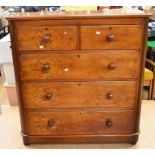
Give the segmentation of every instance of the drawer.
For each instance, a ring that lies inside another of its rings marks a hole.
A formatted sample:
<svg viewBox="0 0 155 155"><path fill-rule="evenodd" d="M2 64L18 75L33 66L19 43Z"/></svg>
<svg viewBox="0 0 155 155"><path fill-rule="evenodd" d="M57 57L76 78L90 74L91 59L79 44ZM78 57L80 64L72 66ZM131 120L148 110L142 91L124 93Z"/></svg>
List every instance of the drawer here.
<svg viewBox="0 0 155 155"><path fill-rule="evenodd" d="M141 26L135 25L129 26L131 25L116 25L112 26L82 26L81 29L81 49L104 49L140 49L141 46L142 34Z"/></svg>
<svg viewBox="0 0 155 155"><path fill-rule="evenodd" d="M23 100L25 109L26 108L134 108L136 103L136 93L137 83L133 81L122 81L120 82L61 82L39 83L28 83L22 84Z"/></svg>
<svg viewBox="0 0 155 155"><path fill-rule="evenodd" d="M134 79L138 77L139 73L139 66L140 52L133 51L119 52L113 51L115 52L94 53L66 54L68 53L62 54L55 53L51 54L23 54L20 56L21 70L21 76L22 80L88 80L117 79Z"/></svg>
<svg viewBox="0 0 155 155"><path fill-rule="evenodd" d="M90 111L73 111L69 110L67 111L37 112L28 112L26 115L26 127L28 135L68 135L66 134L73 135L77 135L84 134L88 135L92 134L106 134L110 135L115 134L126 134L133 133L135 128L135 121L134 117L135 114L131 111L116 112Z"/></svg>
<svg viewBox="0 0 155 155"><path fill-rule="evenodd" d="M20 51L26 51L37 50L41 51L46 50L76 50L77 46L77 30L76 26L19 26L17 30L18 49Z"/></svg>

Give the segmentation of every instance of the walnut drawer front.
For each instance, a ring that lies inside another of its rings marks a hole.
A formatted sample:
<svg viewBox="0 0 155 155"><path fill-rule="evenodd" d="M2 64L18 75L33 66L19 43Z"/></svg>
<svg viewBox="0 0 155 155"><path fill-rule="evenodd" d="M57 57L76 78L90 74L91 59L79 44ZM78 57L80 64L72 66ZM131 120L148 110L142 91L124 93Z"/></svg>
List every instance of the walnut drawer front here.
<svg viewBox="0 0 155 155"><path fill-rule="evenodd" d="M22 84L23 99L25 108L80 108L134 108L136 103L136 93L137 83L134 81L121 81L119 82L61 82L39 83L28 83Z"/></svg>
<svg viewBox="0 0 155 155"><path fill-rule="evenodd" d="M81 49L140 49L141 45L141 41L142 35L141 26L137 25L114 25L112 26L81 26Z"/></svg>
<svg viewBox="0 0 155 155"><path fill-rule="evenodd" d="M139 66L140 52L132 51L127 51L125 52L115 52L95 53L69 54L60 54L56 53L50 54L25 54L20 56L21 70L21 76L22 80L77 80L90 80L113 79L128 79L137 78L139 74Z"/></svg>
<svg viewBox="0 0 155 155"><path fill-rule="evenodd" d="M26 51L37 50L41 51L48 50L76 50L77 46L77 30L76 26L18 26L17 32L18 48L19 51Z"/></svg>
<svg viewBox="0 0 155 155"><path fill-rule="evenodd" d="M27 133L30 135L63 135L67 134L72 135L85 134L89 135L90 134L126 134L133 133L134 131L135 122L134 117L135 117L133 112L132 111L114 112L116 111L111 112L95 111L97 112L91 111L74 111L68 110L70 111L66 111L40 112L27 112L26 117L26 123Z"/></svg>

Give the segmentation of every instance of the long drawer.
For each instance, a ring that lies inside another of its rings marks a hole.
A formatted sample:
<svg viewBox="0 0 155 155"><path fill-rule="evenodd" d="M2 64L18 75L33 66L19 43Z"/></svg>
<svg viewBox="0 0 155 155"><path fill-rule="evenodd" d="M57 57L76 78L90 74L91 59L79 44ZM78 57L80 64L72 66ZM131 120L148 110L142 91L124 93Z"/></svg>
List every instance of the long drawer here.
<svg viewBox="0 0 155 155"><path fill-rule="evenodd" d="M52 50L76 50L77 46L77 30L76 26L19 26L17 30L17 34L18 48L19 51L30 51L37 50L41 51Z"/></svg>
<svg viewBox="0 0 155 155"><path fill-rule="evenodd" d="M68 110L70 111L66 111L38 112L27 112L26 115L26 129L28 134L31 135L68 135L66 134L73 135L79 135L84 134L88 135L93 134L91 135L98 134L106 134L110 135L115 134L115 135L120 134L129 134L134 132L135 127L135 116L134 112L130 111L117 112L113 111L114 112L93 111L72 111Z"/></svg>
<svg viewBox="0 0 155 155"><path fill-rule="evenodd" d="M141 45L142 32L141 27L142 26L136 25L112 25L107 26L82 26L81 29L81 49L140 49Z"/></svg>
<svg viewBox="0 0 155 155"><path fill-rule="evenodd" d="M136 96L137 82L132 81L128 81L112 82L108 81L110 82L61 82L39 83L23 83L22 85L22 89L24 105L25 108L80 108L134 108L136 103Z"/></svg>
<svg viewBox="0 0 155 155"><path fill-rule="evenodd" d="M134 51L135 50L131 51L126 50L128 51L110 51L99 53L65 53L61 54L57 53L45 54L21 54L20 58L21 70L21 76L22 80L98 80L115 79L119 80L130 79L134 79L138 78L139 74L139 68L140 52Z"/></svg>

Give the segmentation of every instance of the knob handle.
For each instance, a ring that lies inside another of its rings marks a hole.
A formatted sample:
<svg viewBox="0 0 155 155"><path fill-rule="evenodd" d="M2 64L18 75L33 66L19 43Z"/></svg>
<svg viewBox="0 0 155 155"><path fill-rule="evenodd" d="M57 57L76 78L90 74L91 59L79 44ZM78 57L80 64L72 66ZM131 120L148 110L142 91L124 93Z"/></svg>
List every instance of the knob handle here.
<svg viewBox="0 0 155 155"><path fill-rule="evenodd" d="M108 119L106 122L106 126L108 127L112 127L113 123L112 124L112 120Z"/></svg>
<svg viewBox="0 0 155 155"><path fill-rule="evenodd" d="M42 71L48 71L49 69L49 65L47 64L43 64L42 67Z"/></svg>
<svg viewBox="0 0 155 155"><path fill-rule="evenodd" d="M109 34L107 37L107 39L109 42L114 41L115 37L115 35L113 34Z"/></svg>
<svg viewBox="0 0 155 155"><path fill-rule="evenodd" d="M50 38L49 35L45 35L44 37L43 35L43 41L48 42Z"/></svg>
<svg viewBox="0 0 155 155"><path fill-rule="evenodd" d="M48 126L49 127L55 126L53 125L55 124L54 120L48 120L47 124Z"/></svg>
<svg viewBox="0 0 155 155"><path fill-rule="evenodd" d="M52 93L48 92L49 93L45 94L45 99L50 100L52 97Z"/></svg>
<svg viewBox="0 0 155 155"><path fill-rule="evenodd" d="M113 70L117 67L116 64L112 63L111 62L108 66L109 70Z"/></svg>
<svg viewBox="0 0 155 155"><path fill-rule="evenodd" d="M108 94L107 92L107 97L108 99L112 99L113 98L113 94L109 92Z"/></svg>

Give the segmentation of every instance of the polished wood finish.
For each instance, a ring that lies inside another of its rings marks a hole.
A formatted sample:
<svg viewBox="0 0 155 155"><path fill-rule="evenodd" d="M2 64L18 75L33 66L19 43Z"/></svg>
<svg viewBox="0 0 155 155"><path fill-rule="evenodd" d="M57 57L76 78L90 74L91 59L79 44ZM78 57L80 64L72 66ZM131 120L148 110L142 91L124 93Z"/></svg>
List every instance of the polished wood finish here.
<svg viewBox="0 0 155 155"><path fill-rule="evenodd" d="M60 143L62 144L66 143L73 144L76 142L76 144L83 143L85 144L90 143L98 143L96 144L105 143L128 143L135 144L135 142L137 142L139 133L134 133L136 134L130 134L124 135L126 134L120 135L87 135L72 135L54 136L32 136L22 135L24 140L24 144L26 145L31 144L40 144L38 143L47 144L51 143L55 144L57 143L60 144Z"/></svg>
<svg viewBox="0 0 155 155"><path fill-rule="evenodd" d="M81 49L122 49L139 49L141 45L141 39L142 35L141 30L141 26L137 26L133 25L134 26L126 25L110 25L106 26L83 26L80 28L81 32ZM131 38L133 39L128 39Z"/></svg>
<svg viewBox="0 0 155 155"><path fill-rule="evenodd" d="M95 134L93 135L104 134L130 134L134 132L134 113L129 111L123 112L118 112L90 111L83 111L79 110L81 111L62 111L56 112L58 111L46 112L29 112L26 114L26 118L27 130L28 135L49 135L47 136L54 135L88 135ZM53 125L49 125L49 120L53 120ZM108 121L111 121L111 125L108 124Z"/></svg>
<svg viewBox="0 0 155 155"><path fill-rule="evenodd" d="M132 50L134 51L127 51L121 52L117 51L110 51L99 53L85 53L87 54L82 53L66 54L68 53L63 54L53 53L52 55L50 54L25 54L20 56L21 72L21 77L23 81L26 80L89 80L118 79L116 80L123 79L134 79L138 78L139 61L140 53L136 51ZM43 67L45 64L49 66L48 70L44 70ZM115 65L115 67L109 67L113 65ZM128 63L125 62L128 61Z"/></svg>
<svg viewBox="0 0 155 155"><path fill-rule="evenodd" d="M121 82L61 82L39 83L26 83L22 84L22 90L23 94L24 106L26 108L81 108L122 108L129 109L134 108L135 104L136 96L137 83L134 81L123 81Z"/></svg>
<svg viewBox="0 0 155 155"><path fill-rule="evenodd" d="M132 18L139 17L146 17L151 16L151 13L134 12L135 11L130 12L130 10L122 9L113 9L115 10L111 10L105 11L107 10L99 11L68 11L52 12L38 12L28 13L30 12L22 13L11 13L10 16L7 17L7 19L12 20L30 20L30 17L32 20L43 19L82 19L89 19L96 18L100 19L105 18L115 18L122 17L120 18L129 17L127 18L132 17Z"/></svg>
<svg viewBox="0 0 155 155"><path fill-rule="evenodd" d="M8 17L10 26L12 44L13 58L15 69L18 95L21 120L23 140L25 145L36 143L112 143L124 142L135 144L138 139L142 89L144 60L145 54L145 46L148 18L151 14L141 13L134 13L122 12L117 10L106 13L101 11L93 12L68 12L46 13L25 13L13 14Z"/></svg>
<svg viewBox="0 0 155 155"><path fill-rule="evenodd" d="M77 30L76 26L36 26L19 26L17 29L18 51L26 51L39 50L43 51L50 50L76 50L77 44ZM33 41L30 41L31 40Z"/></svg>
<svg viewBox="0 0 155 155"><path fill-rule="evenodd" d="M76 24L77 26L79 25L83 26L84 25L90 26L102 25L100 26L107 25L111 25L111 26L115 24L116 25L139 25L144 24L144 22L143 18L132 17L132 18L125 18L117 17L117 20L113 20L113 18L104 18L104 20L102 20L99 18L87 18L87 20L83 18L79 19L77 18L67 19L67 23L66 24L66 19L60 19L62 20L56 19L54 19L54 23L51 19L47 19L45 18L41 23L39 19L38 21L38 18L31 20L22 19L14 20L14 22L18 30L19 25L20 26L51 26L58 26L62 25L67 26L72 26ZM132 23L131 24L131 19L132 19ZM26 22L24 21L26 20ZM35 23L34 21L35 19Z"/></svg>

